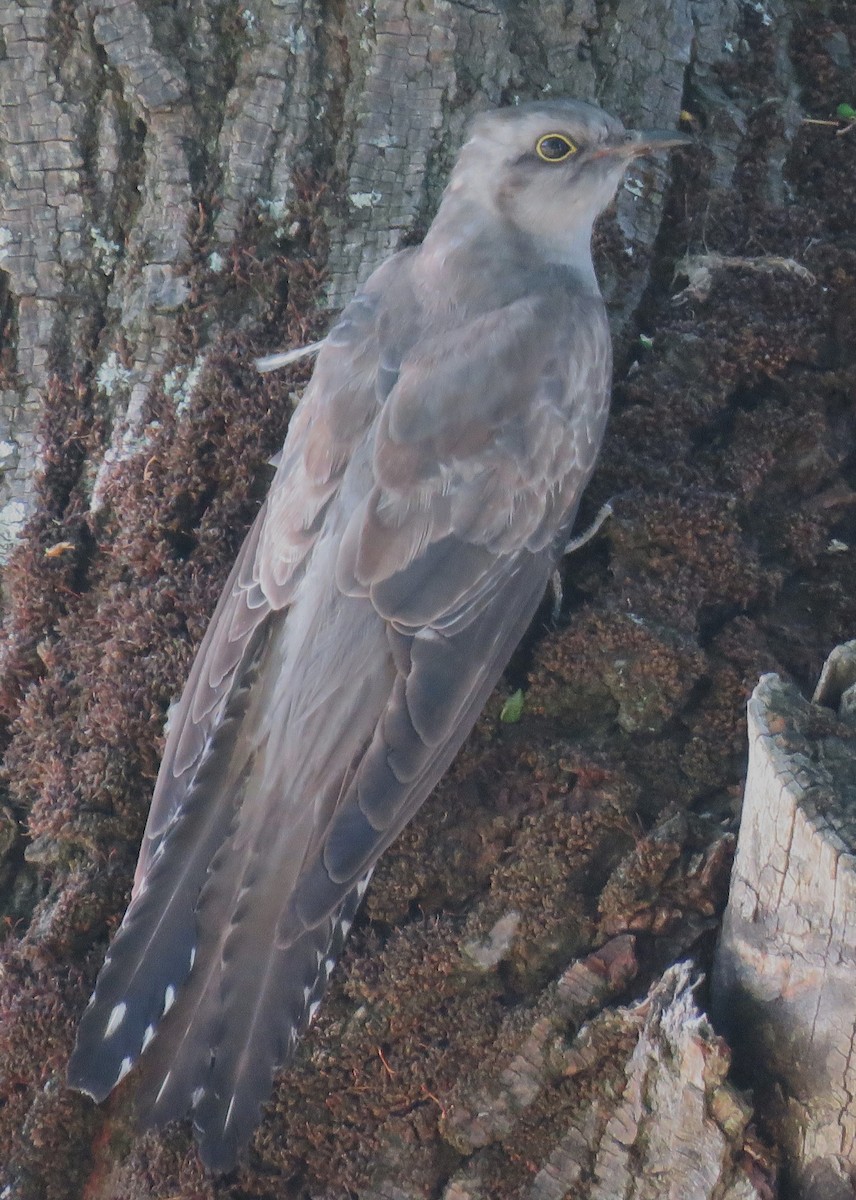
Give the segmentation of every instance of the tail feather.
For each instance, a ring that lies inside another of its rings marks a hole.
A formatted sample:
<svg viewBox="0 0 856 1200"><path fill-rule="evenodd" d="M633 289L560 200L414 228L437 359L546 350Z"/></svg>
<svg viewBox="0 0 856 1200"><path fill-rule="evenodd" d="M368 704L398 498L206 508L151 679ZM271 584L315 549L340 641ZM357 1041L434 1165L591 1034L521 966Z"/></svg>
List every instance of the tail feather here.
<svg viewBox="0 0 856 1200"><path fill-rule="evenodd" d="M194 963L197 935L192 906L205 868L188 873L178 887L171 865L175 857L189 856L200 846L195 837L197 823L189 806L184 809L183 819L165 839L164 848L169 850L166 884L170 885L169 904L164 905L164 889L159 887L160 865L157 861L129 907L105 961L89 1005L82 1018L75 1048L68 1067L68 1082L100 1102L127 1073L150 1042L162 1019L169 1013ZM215 844L223 838L222 829L211 838Z"/></svg>
<svg viewBox="0 0 856 1200"><path fill-rule="evenodd" d="M346 896L338 911L284 948L256 946L252 988L247 988L246 961L221 962L213 972L201 961L199 974L192 973L170 1016L163 1023L141 1066L142 1076L137 1098L137 1119L143 1128L162 1125L191 1111L201 1158L212 1171L229 1171L259 1122L262 1106L269 1097L274 1073L291 1058L300 1035L314 1015L343 946L369 877Z"/></svg>
<svg viewBox="0 0 856 1200"><path fill-rule="evenodd" d="M211 791L236 775L233 749L268 635L261 629L248 655L248 663L229 700L222 721L169 829L165 832L136 891L106 957L92 997L82 1019L68 1070L68 1083L101 1102L133 1066L172 1007L194 964L198 941L195 906L213 856L227 838L240 799L243 770L237 775L234 804L211 804Z"/></svg>

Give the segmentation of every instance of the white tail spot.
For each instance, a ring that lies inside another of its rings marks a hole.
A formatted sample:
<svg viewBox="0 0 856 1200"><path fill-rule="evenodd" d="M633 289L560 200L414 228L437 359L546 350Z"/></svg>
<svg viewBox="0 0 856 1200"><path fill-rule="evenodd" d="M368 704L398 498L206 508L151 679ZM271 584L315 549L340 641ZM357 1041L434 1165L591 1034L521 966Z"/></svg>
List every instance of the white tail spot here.
<svg viewBox="0 0 856 1200"><path fill-rule="evenodd" d="M127 1011L127 1003L121 1002L112 1009L104 1034L105 1038L111 1037L121 1025Z"/></svg>
<svg viewBox="0 0 856 1200"><path fill-rule="evenodd" d="M352 924L351 920L343 919L340 923L340 927L342 939L346 939Z"/></svg>
<svg viewBox="0 0 856 1200"><path fill-rule="evenodd" d="M154 1024L149 1024L146 1029L143 1036L141 1051L145 1050L151 1041L154 1035L155 1029Z"/></svg>
<svg viewBox="0 0 856 1200"><path fill-rule="evenodd" d="M196 958L197 948L194 944L190 952L189 965L192 971Z"/></svg>
<svg viewBox="0 0 856 1200"><path fill-rule="evenodd" d="M171 985L168 985L165 990L164 999L163 1016L167 1013L175 1002L176 994L175 988Z"/></svg>
<svg viewBox="0 0 856 1200"><path fill-rule="evenodd" d="M312 990L309 986L305 986L303 990L304 1004L307 1004L311 995Z"/></svg>
<svg viewBox="0 0 856 1200"><path fill-rule="evenodd" d="M125 1057L121 1063L119 1073L116 1081L117 1085L130 1071L133 1065L133 1059L130 1057Z"/></svg>
<svg viewBox="0 0 856 1200"><path fill-rule="evenodd" d="M201 1086L193 1090L191 1097L191 1106L195 1109L204 1095L205 1088Z"/></svg>
<svg viewBox="0 0 856 1200"><path fill-rule="evenodd" d="M324 964L325 971L328 978L332 972L336 964L336 960L332 958L327 958Z"/></svg>
<svg viewBox="0 0 856 1200"><path fill-rule="evenodd" d="M315 1017L321 1004L321 1000L315 1000L310 1006L308 1012L308 1022L311 1024Z"/></svg>

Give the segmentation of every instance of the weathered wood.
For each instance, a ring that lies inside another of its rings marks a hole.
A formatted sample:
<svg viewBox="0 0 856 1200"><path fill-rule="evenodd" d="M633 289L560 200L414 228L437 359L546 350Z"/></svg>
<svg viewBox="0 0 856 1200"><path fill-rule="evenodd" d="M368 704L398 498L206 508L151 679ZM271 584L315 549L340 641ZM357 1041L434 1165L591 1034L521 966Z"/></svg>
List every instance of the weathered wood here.
<svg viewBox="0 0 856 1200"><path fill-rule="evenodd" d="M469 1152L466 1169L449 1181L443 1200L491 1200L489 1153L482 1148L510 1134L519 1116L553 1080L587 1070L599 1058L601 1038L627 1040L630 1050L613 1088L594 1095L567 1127L544 1162L534 1163L532 1183L520 1193L522 1200L673 1200L761 1200L744 1167L745 1137L751 1109L726 1081L729 1052L695 1004L693 969L686 962L669 969L642 1000L580 1025L579 1020L597 992L606 992L605 965L618 957L614 947L597 963L574 965L561 980L556 991L557 1009L541 1016L518 1055L502 1068L490 1093L462 1087L458 1102L445 1119L446 1130L455 1130L455 1143ZM579 1026L576 1036L563 1044L556 1041L560 1027L573 1019ZM594 993L585 976L599 965L601 980ZM468 1090L473 1094L468 1107L462 1100Z"/></svg>
<svg viewBox="0 0 856 1200"><path fill-rule="evenodd" d="M830 1200L856 1195L856 1065L853 1053L856 1028L856 723L846 698L856 682L856 641L831 655L814 698L818 707L808 703L794 686L771 674L763 677L748 704L749 763L733 877L714 972L714 1011L733 1044L739 1070L753 1079L760 1115L767 1121L787 1155L789 1195L806 1200Z"/></svg>

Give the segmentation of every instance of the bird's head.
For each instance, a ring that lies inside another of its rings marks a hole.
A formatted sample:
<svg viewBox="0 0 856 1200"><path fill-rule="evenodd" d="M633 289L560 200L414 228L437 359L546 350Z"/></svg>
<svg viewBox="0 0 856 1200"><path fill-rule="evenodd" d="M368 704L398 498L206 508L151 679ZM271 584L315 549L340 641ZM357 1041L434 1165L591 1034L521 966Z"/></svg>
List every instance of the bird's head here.
<svg viewBox="0 0 856 1200"><path fill-rule="evenodd" d="M534 101L477 116L450 180L449 194L505 221L551 261L583 266L583 258L588 256L592 225L612 198L630 161L637 157L691 141L684 133L660 130L632 131L594 105L571 100Z"/></svg>

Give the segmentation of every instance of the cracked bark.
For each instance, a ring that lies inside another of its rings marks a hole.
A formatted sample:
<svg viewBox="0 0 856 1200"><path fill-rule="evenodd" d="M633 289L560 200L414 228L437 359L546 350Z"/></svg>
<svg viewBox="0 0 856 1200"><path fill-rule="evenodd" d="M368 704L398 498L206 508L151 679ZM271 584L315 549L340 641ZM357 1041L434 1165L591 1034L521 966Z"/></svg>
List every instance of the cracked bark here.
<svg viewBox="0 0 856 1200"><path fill-rule="evenodd" d="M771 1200L776 1151L794 1152L796 1129L837 1187L849 1169L850 1066L840 1067L841 1105L801 1096L779 1114L776 1091L762 1093L773 1152L757 1138L745 1098L727 1079L730 1049L711 1029L696 980L708 964L734 835L731 802L741 783L742 699L764 669L805 677L849 630L847 547L853 544L852 422L840 400L853 382L851 196L846 153L853 140L800 126L803 115L826 117L855 91L851 19L834 5L805 24L797 0L636 0L525 3L494 0L244 0L7 0L0 8L0 557L7 558L0 694L5 770L0 808L0 912L12 931L0 954L0 1195L22 1200L112 1197L382 1197L386 1200L646 1200ZM638 164L599 231L595 251L617 343L617 404L591 507L617 494L614 518L566 571L566 625L543 633L517 670L529 690L518 725L503 725L497 698L447 781L380 867L336 981L295 1065L283 1073L256 1144L236 1180L212 1181L198 1167L187 1128L136 1139L123 1100L100 1110L62 1087L74 1024L124 903L156 765L163 718L259 497L267 459L281 439L302 369L260 382L252 356L322 335L326 318L386 256L425 232L470 114L487 105L550 94L596 99L631 124L669 128L689 108L701 146L693 162ZM672 306L669 280L681 259L700 269L705 281ZM799 597L820 589L826 620L812 641ZM812 1035L794 1025L793 1058L814 1049ZM755 1086L766 1079L742 1044L738 1056Z"/></svg>
<svg viewBox="0 0 856 1200"><path fill-rule="evenodd" d="M38 427L48 376L73 361L105 407L112 426L111 444L98 463L97 494L118 460L141 449L144 400L174 349L177 314L188 299L192 257L187 230L202 218L213 226L207 248L221 263L240 228L248 206L256 204L285 235L298 170L314 168L331 183L323 216L331 230L326 303L338 307L371 271L427 220L470 113L518 92L529 70L514 40L523 28L554 65L549 86L556 93L594 94L599 80L592 66L573 62L570 47L589 53L593 12L565 15L563 4L548 4L536 15L489 5L477 11L442 0L426 5L393 0L327 11L307 0L262 0L247 6L181 4L167 14L135 0L93 0L68 8L43 0L25 4L14 1L0 15L7 56L0 61L1 137L7 149L0 242L14 355L7 359L0 407L3 423L0 548L7 551L33 505L33 478L40 465ZM607 90L609 102L625 102L626 116L662 124L676 120L692 31L688 7L672 11L657 71L648 75L642 103L633 103L636 90L616 78ZM626 192L618 208L628 244L643 253L656 234L664 178L662 168L649 169L643 202ZM648 273L644 264L631 270L638 297ZM604 82L619 72L612 63L601 72ZM217 336L216 313L205 342ZM539 91L538 78L527 80L528 92Z"/></svg>

